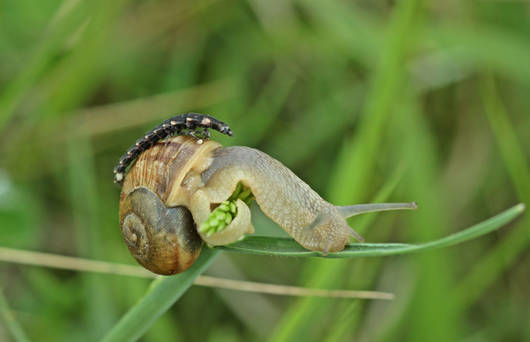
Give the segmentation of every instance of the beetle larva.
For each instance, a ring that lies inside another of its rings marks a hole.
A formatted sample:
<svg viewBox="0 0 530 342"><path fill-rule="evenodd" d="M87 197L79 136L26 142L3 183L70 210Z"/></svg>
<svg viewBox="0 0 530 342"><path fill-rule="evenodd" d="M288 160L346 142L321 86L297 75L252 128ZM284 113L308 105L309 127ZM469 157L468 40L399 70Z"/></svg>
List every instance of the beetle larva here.
<svg viewBox="0 0 530 342"><path fill-rule="evenodd" d="M166 120L148 132L134 143L120 159L114 170L114 180L117 184L122 182L127 168L139 155L159 141L175 134L181 135L184 130L188 130L187 135L196 136L196 128L203 128L203 134L206 139L210 137L208 129L213 129L227 135L232 136L233 134L229 126L222 122L208 115L195 113L188 113L174 116Z"/></svg>

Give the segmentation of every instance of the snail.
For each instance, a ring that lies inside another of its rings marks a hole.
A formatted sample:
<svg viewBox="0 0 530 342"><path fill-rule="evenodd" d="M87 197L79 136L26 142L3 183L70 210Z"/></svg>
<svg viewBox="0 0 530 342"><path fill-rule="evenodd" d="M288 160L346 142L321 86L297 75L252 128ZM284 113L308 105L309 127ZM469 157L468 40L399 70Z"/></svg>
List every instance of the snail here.
<svg viewBox="0 0 530 342"><path fill-rule="evenodd" d="M165 134L158 133L157 138L152 136L156 129L145 135L132 149L142 147L142 142L149 141L149 146L136 154L136 161L125 175L125 169L134 160L124 155L115 170L115 181L122 184L119 213L122 236L134 258L144 267L155 273L168 275L182 272L191 266L198 256L204 242L211 246L225 245L235 242L245 235L254 233L249 206L250 200L254 200L263 212L305 248L324 253L341 251L352 237L364 241L346 222L346 218L357 214L378 211L417 208L415 203L389 203L336 206L327 202L279 161L256 149L242 146L223 147L217 142L197 136L197 128L208 138L207 129L211 128L232 136L230 128L225 124L208 116L193 113L173 117L173 121L183 123L192 115L194 120L187 120L190 124ZM192 130L186 134L171 136L185 128ZM165 124L171 124L171 120L166 120ZM170 136L166 141L158 140Z"/></svg>

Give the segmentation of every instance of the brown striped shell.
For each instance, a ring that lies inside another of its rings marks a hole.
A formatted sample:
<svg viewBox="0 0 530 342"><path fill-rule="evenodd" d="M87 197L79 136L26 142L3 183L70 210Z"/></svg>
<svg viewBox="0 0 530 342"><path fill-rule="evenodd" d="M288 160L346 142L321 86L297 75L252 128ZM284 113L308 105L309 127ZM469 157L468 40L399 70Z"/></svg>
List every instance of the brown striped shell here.
<svg viewBox="0 0 530 342"><path fill-rule="evenodd" d="M120 219L122 235L133 257L142 265L155 273L162 274L172 274L181 272L190 267L199 255L203 243L197 232L193 218L186 204L189 194L186 187L185 176L199 172L206 166L203 162L210 151L220 146L216 143L209 141L203 144L197 144L195 140L185 137L177 137L165 142L160 142L141 155L128 173L123 185L120 202Z"/></svg>
<svg viewBox="0 0 530 342"><path fill-rule="evenodd" d="M187 136L177 136L165 142L159 142L141 155L125 177L120 198L120 224L123 237L132 255L141 265L155 273L162 274L173 274L181 272L190 267L199 255L203 240L195 227L207 219L216 204L210 201L205 202L192 208L193 196L204 185L200 175L212 164L212 152L220 148L220 144L211 140L201 141ZM234 242L232 236L237 235L237 239L246 233L254 232L250 220L250 211L243 202L237 201L238 215L226 229L210 238L203 237L209 244L216 245Z"/></svg>

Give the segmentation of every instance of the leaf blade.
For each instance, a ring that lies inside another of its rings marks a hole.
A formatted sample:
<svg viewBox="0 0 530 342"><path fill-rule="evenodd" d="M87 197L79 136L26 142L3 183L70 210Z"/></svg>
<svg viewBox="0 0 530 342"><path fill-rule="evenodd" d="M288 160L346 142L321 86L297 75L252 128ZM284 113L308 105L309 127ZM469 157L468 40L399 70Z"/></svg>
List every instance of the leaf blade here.
<svg viewBox="0 0 530 342"><path fill-rule="evenodd" d="M263 255L297 257L347 258L358 257L370 257L412 253L422 251L452 246L481 236L500 228L520 215L525 209L525 205L520 203L488 219L463 230L439 239L419 244L387 243L356 243L348 244L343 251L335 253L330 253L325 256L319 252L307 250L292 239L260 236L249 236L240 241L230 245L214 247L215 249L224 251Z"/></svg>
<svg viewBox="0 0 530 342"><path fill-rule="evenodd" d="M125 341L135 341L139 339L157 319L173 305L186 291L193 283L196 277L202 273L210 264L218 253L218 251L208 248L204 248L200 256L187 272L168 277L162 277L154 280L146 293L120 320L108 333L103 339L104 342Z"/></svg>

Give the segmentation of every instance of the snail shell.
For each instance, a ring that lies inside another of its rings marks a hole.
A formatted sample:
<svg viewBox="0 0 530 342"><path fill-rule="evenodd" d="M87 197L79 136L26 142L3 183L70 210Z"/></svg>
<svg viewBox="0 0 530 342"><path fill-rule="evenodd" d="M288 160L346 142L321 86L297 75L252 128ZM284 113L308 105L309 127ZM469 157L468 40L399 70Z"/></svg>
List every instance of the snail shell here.
<svg viewBox="0 0 530 342"><path fill-rule="evenodd" d="M120 224L123 237L131 254L141 265L155 273L168 275L182 272L190 267L199 255L203 241L197 231L196 226L206 220L217 204L213 202L203 203L190 211L193 196L197 189L204 186L200 176L213 161L212 151L221 148L220 144L210 140L200 144L193 137L177 136L165 142L159 142L140 156L125 178L120 198ZM246 233L253 233L254 229L250 221L250 209L241 200L237 200L238 215L224 230L205 240L212 245L226 244L234 241L233 236L240 237Z"/></svg>

